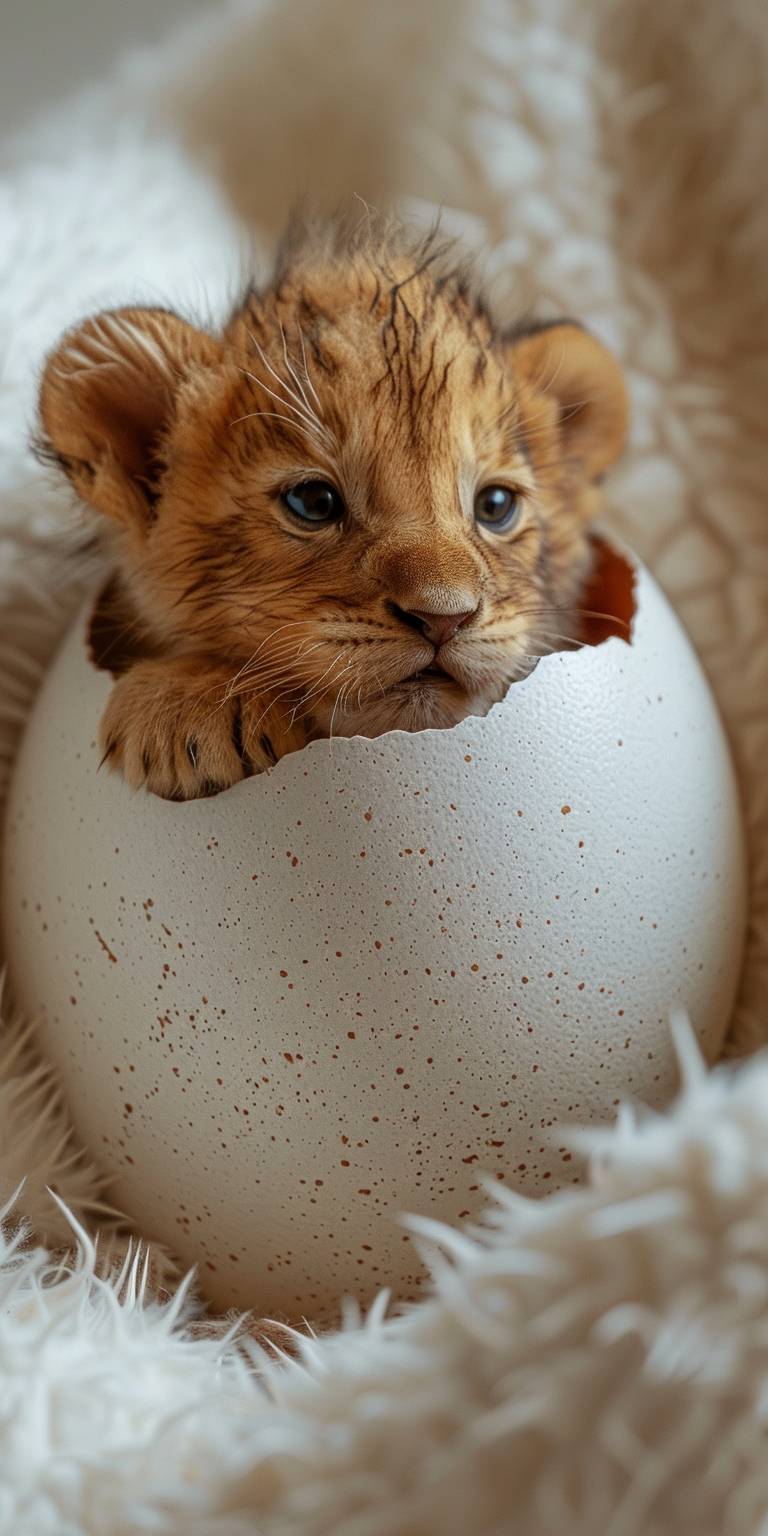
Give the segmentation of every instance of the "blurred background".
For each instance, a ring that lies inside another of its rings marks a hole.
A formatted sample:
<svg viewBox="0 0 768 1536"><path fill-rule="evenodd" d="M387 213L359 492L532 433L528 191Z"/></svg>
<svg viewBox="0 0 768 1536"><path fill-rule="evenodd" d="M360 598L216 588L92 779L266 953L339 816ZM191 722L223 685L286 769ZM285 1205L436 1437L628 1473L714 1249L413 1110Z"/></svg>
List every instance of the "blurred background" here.
<svg viewBox="0 0 768 1536"><path fill-rule="evenodd" d="M12 168L24 161L57 159L71 169L78 154L106 152L129 133L144 132L150 169L161 138L173 143L212 176L250 232L269 240L278 236L291 204L306 198L317 208L335 207L353 194L381 204L404 194L456 206L453 190L463 172L465 209L472 209L472 183L466 174L476 153L463 131L467 102L473 91L473 38L484 39L483 71L492 79L496 67L486 45L499 29L483 26L484 0L273 0L137 0L131 5L115 0L0 0L0 161ZM508 0L501 0L502 34L513 19ZM82 183L84 216L92 218L85 179ZM466 91L459 76L467 69Z"/></svg>
<svg viewBox="0 0 768 1536"><path fill-rule="evenodd" d="M78 87L91 84L104 76L118 53L131 46L158 42L175 24L203 13L207 9L206 0L132 0L126 5L113 0L11 0L0 0L0 135L27 123L39 109L49 107Z"/></svg>

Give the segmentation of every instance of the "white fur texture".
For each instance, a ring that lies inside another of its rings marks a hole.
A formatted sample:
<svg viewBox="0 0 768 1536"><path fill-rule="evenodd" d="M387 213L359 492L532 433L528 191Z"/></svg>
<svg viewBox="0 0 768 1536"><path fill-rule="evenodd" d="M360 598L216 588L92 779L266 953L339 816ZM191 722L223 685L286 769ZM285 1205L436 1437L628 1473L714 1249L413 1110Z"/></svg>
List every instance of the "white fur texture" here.
<svg viewBox="0 0 768 1536"><path fill-rule="evenodd" d="M140 299L182 305L214 320L225 312L251 258L270 239L287 199L309 176L321 203L348 189L375 199L396 188L415 200L449 204L447 219L481 249L498 301L512 313L531 304L580 316L615 346L627 366L634 408L632 448L610 487L610 516L665 582L704 656L737 751L753 856L753 923L733 1046L743 1050L768 1036L768 728L764 707L768 636L768 524L764 504L768 316L763 279L768 220L759 190L768 104L768 21L756 0L583 3L579 0L357 0L237 0L0 151L0 793L39 673L83 586L65 494L27 452L39 362L60 331L90 308ZM561 1536L764 1536L768 1528L768 1115L768 1063L760 1058L732 1075L703 1079L692 1065L684 1098L668 1121L624 1118L598 1138L592 1187L535 1205L505 1200L475 1236L421 1232L435 1257L436 1296L402 1319L373 1318L298 1347L301 1364L270 1360L200 1327L183 1298L163 1306L142 1290L143 1256L107 1284L83 1232L78 1260L60 1272L48 1253L72 1242L72 1219L46 1190L52 1185L88 1230L110 1215L96 1169L73 1148L50 1081L34 1062L22 1026L6 1023L0 1042L0 1205L26 1180L6 1218L0 1262L0 1536L246 1536ZM29 1223L27 1247L13 1237L16 1211ZM224 194L248 221L247 238Z"/></svg>
<svg viewBox="0 0 768 1536"><path fill-rule="evenodd" d="M768 1499L766 1403L768 1392L768 1061L762 1057L732 1076L703 1077L693 1064L689 1086L669 1120L624 1115L614 1131L589 1135L595 1155L592 1187L531 1203L500 1195L484 1229L460 1235L422 1223L417 1230L435 1271L435 1296L400 1319L385 1322L380 1311L328 1338L287 1340L298 1357L280 1360L244 1342L194 1336L181 1297L163 1307L142 1294L141 1256L110 1286L94 1274L94 1252L85 1239L71 1269L53 1276L42 1252L21 1253L7 1235L0 1263L0 1528L4 1536L120 1536L145 1531L171 1536L422 1536L563 1536L673 1536L750 1536L764 1530Z"/></svg>

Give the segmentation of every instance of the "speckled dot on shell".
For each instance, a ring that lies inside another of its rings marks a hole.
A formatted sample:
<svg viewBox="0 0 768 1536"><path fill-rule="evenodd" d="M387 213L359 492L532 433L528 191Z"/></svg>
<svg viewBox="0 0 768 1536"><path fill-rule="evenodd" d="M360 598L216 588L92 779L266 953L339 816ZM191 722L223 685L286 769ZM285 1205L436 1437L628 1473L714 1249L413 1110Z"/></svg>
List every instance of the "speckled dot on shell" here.
<svg viewBox="0 0 768 1536"><path fill-rule="evenodd" d="M478 1216L487 1178L538 1196L579 1176L565 1126L608 1118L627 1095L658 1105L676 1080L665 1012L672 1002L687 1006L708 1053L721 1042L738 974L745 866L732 769L715 709L691 649L655 584L640 570L633 640L550 657L490 715L452 730L318 744L215 799L178 806L138 793L97 767L96 728L109 683L84 660L82 620L75 626L44 685L20 754L9 810L4 905L13 992L28 1013L43 1013L41 1044L60 1074L78 1132L143 1230L174 1247L215 1303L295 1316L332 1311L344 1291L368 1300L385 1283L400 1297L417 1297L426 1283L414 1244L397 1220L402 1211L429 1213L459 1225Z"/></svg>

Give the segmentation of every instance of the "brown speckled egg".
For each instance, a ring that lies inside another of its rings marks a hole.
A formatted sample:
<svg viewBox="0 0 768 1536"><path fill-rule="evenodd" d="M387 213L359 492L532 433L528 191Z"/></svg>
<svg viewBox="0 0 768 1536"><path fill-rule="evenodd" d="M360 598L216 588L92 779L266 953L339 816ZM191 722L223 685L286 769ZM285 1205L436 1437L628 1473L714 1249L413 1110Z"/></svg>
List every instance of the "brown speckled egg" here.
<svg viewBox="0 0 768 1536"><path fill-rule="evenodd" d="M745 902L743 842L731 763L712 698L685 635L647 571L637 569L631 642L616 639L548 657L487 716L448 730L320 742L218 797L187 804L165 803L98 769L97 724L110 684L85 658L85 617L74 626L42 689L20 754L8 814L4 911L13 995L27 1011L42 1018L40 1044L60 1076L79 1135L114 1182L112 1198L192 1265L213 1303L293 1316L326 1313L345 1292L367 1300L385 1283L401 1298L418 1296L424 1279L414 1244L397 1219L402 1212L427 1213L458 1225L478 1215L487 1178L538 1196L578 1177L564 1127L608 1118L626 1097L660 1105L675 1085L675 1066L666 1017L671 1004L687 1007L707 1055L718 1051L739 969Z"/></svg>

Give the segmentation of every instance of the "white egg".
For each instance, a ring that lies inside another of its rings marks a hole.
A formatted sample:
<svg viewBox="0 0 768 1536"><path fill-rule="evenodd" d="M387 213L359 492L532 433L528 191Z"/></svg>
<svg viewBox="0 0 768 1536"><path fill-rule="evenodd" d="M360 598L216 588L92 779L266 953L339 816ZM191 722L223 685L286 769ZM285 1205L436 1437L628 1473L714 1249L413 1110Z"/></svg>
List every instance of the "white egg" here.
<svg viewBox="0 0 768 1536"><path fill-rule="evenodd" d="M565 1126L607 1119L627 1097L658 1105L670 1095L677 1075L667 1022L671 1004L687 1008L708 1057L718 1053L734 996L744 929L745 865L737 792L719 717L692 649L653 579L613 553L604 566L635 582L633 636L549 656L486 717L449 730L319 742L216 798L176 805L130 789L98 765L97 724L111 681L85 658L85 617L75 625L43 686L19 756L8 815L4 911L12 991L27 1013L42 1016L40 1043L61 1078L78 1134L113 1181L114 1201L192 1264L213 1303L288 1315L332 1309L343 1292L367 1299L385 1283L400 1297L416 1296L423 1277L414 1244L397 1220L401 1212L423 1212L461 1226L484 1206L486 1177L541 1195L577 1177Z"/></svg>

